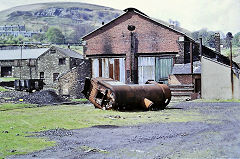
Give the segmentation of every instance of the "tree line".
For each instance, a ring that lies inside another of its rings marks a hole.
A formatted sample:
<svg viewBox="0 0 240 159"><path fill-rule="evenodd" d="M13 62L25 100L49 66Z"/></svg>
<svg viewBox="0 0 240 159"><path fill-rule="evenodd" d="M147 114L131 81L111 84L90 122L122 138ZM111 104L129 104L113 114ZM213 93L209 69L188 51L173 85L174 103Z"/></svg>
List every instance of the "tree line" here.
<svg viewBox="0 0 240 159"><path fill-rule="evenodd" d="M75 28L72 32L68 33L64 32L64 34L59 28L55 27L45 28L46 32L44 32L40 34L36 34L31 37L25 37L21 35L17 36L18 37L12 36L0 36L0 44L21 44L25 42L35 42L46 43L61 44L76 43L80 43L81 41L81 37L85 34L93 30L95 28L91 27L87 27L83 26L84 27L79 27Z"/></svg>
<svg viewBox="0 0 240 159"><path fill-rule="evenodd" d="M203 45L213 48L215 48L215 33L217 33L213 31L209 31L206 29L202 29L197 31L192 32L192 36L195 41L199 40L199 38L202 38L203 42ZM220 36L221 40L220 38L220 43L222 44L224 48L229 48L229 40L228 35L223 33L224 32L219 32ZM233 36L231 40L232 40L232 45L235 47L240 47L240 32L239 32L234 35Z"/></svg>
<svg viewBox="0 0 240 159"><path fill-rule="evenodd" d="M51 28L47 28L45 33L33 35L32 37L25 37L21 36L21 35L17 37L11 36L1 36L0 39L0 44L19 44L25 42L36 42L47 43L62 44L75 43L79 43L81 42L82 32L87 33L92 30L94 29L92 28L84 28L86 27L80 28L81 27L76 28L73 32L67 35L64 35L62 31L58 28L54 27L49 27ZM192 38L197 41L198 41L200 37L203 39L203 45L213 48L215 48L215 41L214 36L215 32L213 31L209 31L206 29L202 29L197 31L192 32ZM238 47L240 47L240 31L233 36L232 41L233 46ZM224 47L228 48L229 47L229 43L226 37L228 36L223 33L224 32L219 32L221 36L221 43ZM80 35L80 31L81 29L81 34Z"/></svg>

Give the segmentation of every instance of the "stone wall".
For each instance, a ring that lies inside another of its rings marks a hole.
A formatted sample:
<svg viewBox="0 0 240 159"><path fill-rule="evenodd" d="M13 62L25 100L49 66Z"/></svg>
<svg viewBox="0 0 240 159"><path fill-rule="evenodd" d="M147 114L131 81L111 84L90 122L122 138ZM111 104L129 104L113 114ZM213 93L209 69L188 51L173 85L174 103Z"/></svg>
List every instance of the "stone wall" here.
<svg viewBox="0 0 240 159"><path fill-rule="evenodd" d="M60 95L68 96L71 98L84 98L83 94L80 92L83 90L84 86L84 82L86 77L91 77L91 64L90 60L80 59L78 59L79 64L78 65L78 66L73 68L69 71L68 72L61 75L58 79L58 91Z"/></svg>
<svg viewBox="0 0 240 159"><path fill-rule="evenodd" d="M22 79L33 79L38 78L37 73L37 71L36 60L31 59L31 62L30 59L26 59L28 60L1 60L0 63L0 67L8 67L12 67L12 76L10 77L19 78L20 78L20 75ZM0 69L0 75L1 73L1 68Z"/></svg>
<svg viewBox="0 0 240 159"><path fill-rule="evenodd" d="M56 81L53 80L53 74L59 73L58 74L60 75L70 70L70 60L71 58L64 55L59 52L58 50L54 49L55 50L50 50L39 57L37 62L38 70L38 78L40 78L40 72L44 72L44 81L47 87L54 87L57 85ZM60 65L59 63L59 59L61 58L65 58L65 64Z"/></svg>

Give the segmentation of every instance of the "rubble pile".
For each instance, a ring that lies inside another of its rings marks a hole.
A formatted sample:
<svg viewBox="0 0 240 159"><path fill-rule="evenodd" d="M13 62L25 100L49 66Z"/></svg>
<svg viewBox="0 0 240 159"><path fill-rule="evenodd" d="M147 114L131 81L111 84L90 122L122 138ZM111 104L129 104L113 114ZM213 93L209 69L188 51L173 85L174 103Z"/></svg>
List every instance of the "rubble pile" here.
<svg viewBox="0 0 240 159"><path fill-rule="evenodd" d="M20 99L21 101L33 104L37 104L41 105L52 104L66 102L66 99L62 98L63 97L58 96L54 90L40 90L42 91L35 92L28 95L23 96L19 98L17 98L18 102Z"/></svg>

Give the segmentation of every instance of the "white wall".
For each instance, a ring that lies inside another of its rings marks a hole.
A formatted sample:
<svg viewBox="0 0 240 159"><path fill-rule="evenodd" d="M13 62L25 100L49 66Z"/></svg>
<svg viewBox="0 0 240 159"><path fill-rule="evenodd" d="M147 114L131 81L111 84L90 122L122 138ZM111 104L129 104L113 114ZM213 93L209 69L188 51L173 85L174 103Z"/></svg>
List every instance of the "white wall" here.
<svg viewBox="0 0 240 159"><path fill-rule="evenodd" d="M232 95L231 78L231 71L229 66L222 64L205 57L202 57L201 62L202 63L201 68L201 73L202 71L201 78L201 87L202 98L207 99L229 99L233 98L240 99L239 88L240 90L240 81L236 76L234 73L233 77L234 75L234 91Z"/></svg>

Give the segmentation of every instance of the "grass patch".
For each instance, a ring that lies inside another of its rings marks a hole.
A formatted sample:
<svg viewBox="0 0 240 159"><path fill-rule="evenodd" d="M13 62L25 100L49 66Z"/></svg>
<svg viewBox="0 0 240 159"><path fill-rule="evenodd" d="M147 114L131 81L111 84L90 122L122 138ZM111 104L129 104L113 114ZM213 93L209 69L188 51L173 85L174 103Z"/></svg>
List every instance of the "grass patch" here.
<svg viewBox="0 0 240 159"><path fill-rule="evenodd" d="M0 86L0 91L7 91L9 90L5 88Z"/></svg>
<svg viewBox="0 0 240 159"><path fill-rule="evenodd" d="M168 109L160 111L131 112L121 112L112 110L108 111L96 109L92 106L84 105L67 106L63 105L59 106L50 106L31 108L23 108L30 106L28 105L19 104L13 105L8 105L4 104L1 106L5 109L8 109L8 111L0 111L0 158L5 157L11 155L19 154L23 154L38 150L43 149L49 146L53 146L55 143L44 138L34 138L24 137L31 135L31 132L36 132L53 129L59 128L70 129L76 129L94 126L97 125L115 125L119 126L128 125L135 125L144 123L159 122L165 123L168 122L178 122L201 121L205 121L208 119L202 116L198 111L194 110ZM113 117L117 116L117 118ZM2 133L7 132L9 133Z"/></svg>
<svg viewBox="0 0 240 159"><path fill-rule="evenodd" d="M80 99L71 99L71 101L76 102L83 102L88 101L88 99L82 98Z"/></svg>
<svg viewBox="0 0 240 159"><path fill-rule="evenodd" d="M4 103L0 104L0 111L4 111L16 109L27 108L37 107L37 105L32 104L18 103L17 104L13 103Z"/></svg>
<svg viewBox="0 0 240 159"><path fill-rule="evenodd" d="M221 54L225 55L226 56L230 56L230 48L224 48L222 49L221 50ZM236 47L234 47L233 46L232 51L233 56L236 56L240 54L240 48Z"/></svg>
<svg viewBox="0 0 240 159"><path fill-rule="evenodd" d="M240 102L240 99L197 99L192 102L207 102L211 103L224 102Z"/></svg>
<svg viewBox="0 0 240 159"><path fill-rule="evenodd" d="M0 77L0 81L14 81L18 78L6 77L2 77L1 79Z"/></svg>

